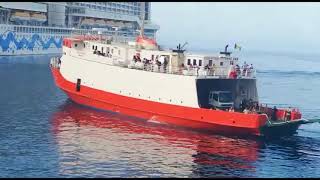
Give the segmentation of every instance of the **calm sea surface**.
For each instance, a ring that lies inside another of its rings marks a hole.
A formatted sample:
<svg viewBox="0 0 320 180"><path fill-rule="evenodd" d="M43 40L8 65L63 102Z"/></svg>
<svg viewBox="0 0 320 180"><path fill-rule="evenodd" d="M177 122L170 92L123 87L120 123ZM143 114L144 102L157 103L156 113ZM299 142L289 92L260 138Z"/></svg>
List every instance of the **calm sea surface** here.
<svg viewBox="0 0 320 180"><path fill-rule="evenodd" d="M316 123L301 126L295 135L278 139L265 140L249 138L240 138L206 134L172 127L162 127L158 125L142 122L136 119L84 107L71 102L65 94L55 86L49 68L49 56L26 56L22 57L0 57L0 177L320 177L320 124ZM319 118L320 106L320 55L300 54L244 53L240 54L242 62L253 63L258 70L258 89L261 102L286 104L299 107L305 118Z"/></svg>

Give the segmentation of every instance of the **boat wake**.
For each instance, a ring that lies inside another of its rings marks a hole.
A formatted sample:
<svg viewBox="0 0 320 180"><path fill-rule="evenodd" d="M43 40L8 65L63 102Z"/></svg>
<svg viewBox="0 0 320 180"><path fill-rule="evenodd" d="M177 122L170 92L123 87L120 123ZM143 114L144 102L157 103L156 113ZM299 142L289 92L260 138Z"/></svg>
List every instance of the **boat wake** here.
<svg viewBox="0 0 320 180"><path fill-rule="evenodd" d="M320 72L316 71L289 71L273 70L257 70L257 73L260 74L265 74L280 75L280 76L283 75L296 75L313 76L320 76Z"/></svg>
<svg viewBox="0 0 320 180"><path fill-rule="evenodd" d="M148 120L147 122L158 124L166 124L168 123L161 122L156 119L159 117L155 116L153 116L149 119Z"/></svg>

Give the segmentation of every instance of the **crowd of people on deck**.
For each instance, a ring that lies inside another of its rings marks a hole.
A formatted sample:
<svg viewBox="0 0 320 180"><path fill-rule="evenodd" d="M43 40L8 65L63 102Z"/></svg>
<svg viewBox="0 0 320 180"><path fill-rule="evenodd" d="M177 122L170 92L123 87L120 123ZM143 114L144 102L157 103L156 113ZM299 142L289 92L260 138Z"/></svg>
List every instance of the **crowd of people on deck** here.
<svg viewBox="0 0 320 180"><path fill-rule="evenodd" d="M245 114L258 114L265 113L269 115L271 120L275 121L279 120L283 120L288 121L293 119L292 113L296 112L296 109L290 107L283 109L283 115L281 112L279 115L278 111L279 111L275 105L273 108L268 108L267 106L264 108L257 102L252 101L251 99L249 100L243 99L240 105L240 109L237 110L237 112L242 112ZM234 107L233 106L229 108L224 111L233 112L235 112L236 111ZM221 109L215 108L217 107L213 107L210 109L219 110Z"/></svg>
<svg viewBox="0 0 320 180"><path fill-rule="evenodd" d="M252 64L248 65L245 61L241 68L240 67L237 63L235 66L232 66L231 71L229 75L229 77L236 79L237 77L244 76L248 76L252 75L249 73L252 73L254 68ZM242 67L242 72L241 70Z"/></svg>
<svg viewBox="0 0 320 180"><path fill-rule="evenodd" d="M164 72L165 71L167 70L167 66L169 62L168 61L167 57L163 56L160 56L159 58L158 54L155 58L156 59L151 59L143 58L143 60L142 61L139 53L137 53L137 54L133 56L133 61L134 63L138 63L139 62L143 64L144 69L149 69L146 67L150 67L152 65L157 65L158 69L158 71L160 71L160 67L163 67Z"/></svg>
<svg viewBox="0 0 320 180"><path fill-rule="evenodd" d="M247 100L248 99L244 99L241 101L240 108L236 110L235 109L232 105L230 108L225 109L225 111L232 112L238 111L239 112L243 112L245 114L255 114L260 113L260 108L259 103L252 100L253 99ZM217 110L221 110L220 109L216 107L212 107L211 109Z"/></svg>
<svg viewBox="0 0 320 180"><path fill-rule="evenodd" d="M258 102L256 102L251 99L247 100L248 99L243 99L241 102L240 106L240 110L244 113L246 114L250 114L254 113L252 114L258 113L259 109L260 109L259 106Z"/></svg>

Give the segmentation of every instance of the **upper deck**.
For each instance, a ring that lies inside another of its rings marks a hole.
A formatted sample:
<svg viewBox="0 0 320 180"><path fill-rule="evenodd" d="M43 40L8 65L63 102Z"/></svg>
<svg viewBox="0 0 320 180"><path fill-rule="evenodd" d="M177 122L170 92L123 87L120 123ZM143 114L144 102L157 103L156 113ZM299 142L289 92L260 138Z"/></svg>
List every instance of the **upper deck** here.
<svg viewBox="0 0 320 180"><path fill-rule="evenodd" d="M212 55L193 54L187 53L181 50L164 50L154 42L150 40L144 40L144 42L137 42L119 43L113 42L109 37L95 36L79 36L77 37L64 39L63 46L64 55L67 55L84 58L87 60L96 61L104 64L145 71L188 76L197 76L197 78L210 78L251 79L255 79L256 70L253 67L245 64L241 68L238 64L238 58L223 53Z"/></svg>

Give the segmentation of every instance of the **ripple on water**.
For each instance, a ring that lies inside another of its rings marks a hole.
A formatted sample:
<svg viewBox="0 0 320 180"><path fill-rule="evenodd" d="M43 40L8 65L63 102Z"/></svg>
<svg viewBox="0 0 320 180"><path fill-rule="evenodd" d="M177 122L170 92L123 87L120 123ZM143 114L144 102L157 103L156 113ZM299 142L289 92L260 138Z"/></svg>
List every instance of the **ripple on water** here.
<svg viewBox="0 0 320 180"><path fill-rule="evenodd" d="M32 58L32 63L21 63L17 60L11 63L0 63L0 79L2 83L0 95L0 177L320 177L319 162L320 148L319 124L302 125L294 136L266 140L250 138L246 139L201 133L154 123L147 123L143 121L107 112L99 111L77 105L69 101L64 93L55 87L48 67L49 57ZM258 72L258 88L261 99L268 102L294 105L298 105L306 118L319 118L318 94L320 86L320 80L317 74L297 72L274 72L266 70L268 72ZM282 63L277 59L268 59L273 62Z"/></svg>

